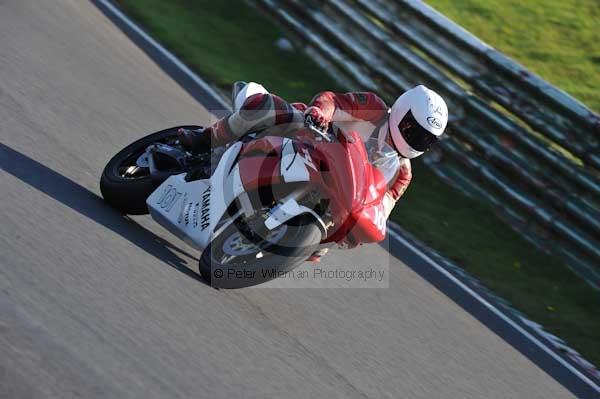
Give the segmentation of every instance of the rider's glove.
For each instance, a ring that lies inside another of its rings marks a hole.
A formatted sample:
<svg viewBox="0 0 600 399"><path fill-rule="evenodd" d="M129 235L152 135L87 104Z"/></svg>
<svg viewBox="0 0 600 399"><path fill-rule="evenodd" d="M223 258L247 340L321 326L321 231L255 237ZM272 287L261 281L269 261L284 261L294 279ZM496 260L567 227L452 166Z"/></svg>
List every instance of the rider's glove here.
<svg viewBox="0 0 600 399"><path fill-rule="evenodd" d="M310 106L305 110L304 115L305 121L310 118L315 126L324 131L327 130L330 122L323 113L319 107L314 106Z"/></svg>

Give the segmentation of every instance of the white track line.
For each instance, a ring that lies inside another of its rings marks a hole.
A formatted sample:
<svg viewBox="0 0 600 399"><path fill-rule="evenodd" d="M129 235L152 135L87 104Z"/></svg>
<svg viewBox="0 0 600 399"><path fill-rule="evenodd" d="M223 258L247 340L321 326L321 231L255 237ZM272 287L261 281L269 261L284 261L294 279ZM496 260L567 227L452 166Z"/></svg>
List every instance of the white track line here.
<svg viewBox="0 0 600 399"><path fill-rule="evenodd" d="M138 34L147 42L151 45L191 79L206 92L208 93L223 106L223 110L231 110L230 105L225 102L222 98L210 85L191 70L173 54L142 30L141 28L118 9L108 0L97 0L110 10L110 12ZM216 110L208 110L212 112Z"/></svg>
<svg viewBox="0 0 600 399"><path fill-rule="evenodd" d="M570 364L541 341L527 331L505 314L486 300L473 290L432 259L426 254L412 244L398 233L388 227L388 232L391 237L410 249L449 280L471 296L493 313L507 323L517 331L537 346L556 360L563 366L589 385L596 391L600 392L600 387L593 381Z"/></svg>
<svg viewBox="0 0 600 399"><path fill-rule="evenodd" d="M578 370L558 355L550 348L516 323L501 311L487 301L420 250L414 246L398 233L388 228L389 235L402 244L410 249L439 272L471 296L529 340L557 361L564 367L592 387L596 391L600 392L600 387ZM98 0L117 17L131 28L169 60L216 100L223 105L223 109L230 109L230 106L224 102L220 95L207 83L192 71L175 56L142 30L142 29L107 0Z"/></svg>

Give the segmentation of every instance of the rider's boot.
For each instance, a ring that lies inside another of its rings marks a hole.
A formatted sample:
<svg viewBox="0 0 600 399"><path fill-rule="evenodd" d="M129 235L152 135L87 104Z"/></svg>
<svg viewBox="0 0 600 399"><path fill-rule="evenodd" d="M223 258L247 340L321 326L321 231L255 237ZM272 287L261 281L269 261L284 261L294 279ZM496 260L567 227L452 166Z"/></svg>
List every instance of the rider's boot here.
<svg viewBox="0 0 600 399"><path fill-rule="evenodd" d="M193 154L198 154L202 152L209 152L206 150L209 150L211 145L211 128L203 129L190 129L180 128L177 133L179 141L182 147Z"/></svg>
<svg viewBox="0 0 600 399"><path fill-rule="evenodd" d="M235 108L236 99L238 95L248 84L247 82L243 81L236 81L233 85L232 87L231 100Z"/></svg>

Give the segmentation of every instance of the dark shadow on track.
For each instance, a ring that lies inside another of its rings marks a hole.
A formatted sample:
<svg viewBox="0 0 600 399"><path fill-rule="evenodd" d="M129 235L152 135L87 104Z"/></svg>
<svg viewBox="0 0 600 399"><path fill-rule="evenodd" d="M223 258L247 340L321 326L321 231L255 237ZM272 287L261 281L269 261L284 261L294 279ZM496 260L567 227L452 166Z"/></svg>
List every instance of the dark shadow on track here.
<svg viewBox="0 0 600 399"><path fill-rule="evenodd" d="M130 242L188 276L205 284L201 277L186 267L184 262L175 252L182 254L197 260L197 258L173 245L132 220L111 208L98 196L79 184L4 144L0 143L0 168L24 182L99 224L111 230Z"/></svg>

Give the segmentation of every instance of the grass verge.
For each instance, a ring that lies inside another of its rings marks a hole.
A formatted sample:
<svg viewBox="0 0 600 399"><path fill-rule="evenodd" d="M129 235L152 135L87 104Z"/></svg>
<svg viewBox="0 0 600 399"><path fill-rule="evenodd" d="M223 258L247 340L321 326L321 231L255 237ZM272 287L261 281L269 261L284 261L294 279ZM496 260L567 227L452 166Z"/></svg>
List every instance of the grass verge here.
<svg viewBox="0 0 600 399"><path fill-rule="evenodd" d="M427 3L471 32L487 43L513 58L542 77L585 103L596 112L600 112L600 30L597 23L600 18L600 2L596 0L525 1L519 0L426 0Z"/></svg>
<svg viewBox="0 0 600 399"><path fill-rule="evenodd" d="M600 317L598 309L599 296L557 260L535 250L495 216L491 208L487 205L466 197L441 181L417 160L414 164L414 181L392 214L392 218L416 236L462 266L532 319L542 324L548 331L561 337L595 364L600 364ZM288 53L278 49L274 42L283 35L273 23L240 0L226 0L215 2L208 0L117 0L123 9L146 28L149 32L205 78L228 90L234 80L251 80L263 83L268 89L291 101L308 101L315 93L327 89L340 90L325 72L300 53Z"/></svg>

